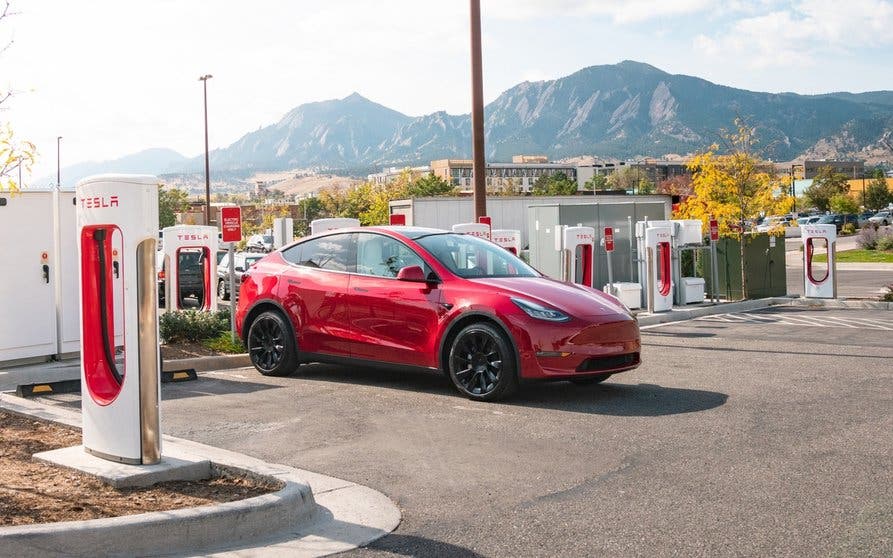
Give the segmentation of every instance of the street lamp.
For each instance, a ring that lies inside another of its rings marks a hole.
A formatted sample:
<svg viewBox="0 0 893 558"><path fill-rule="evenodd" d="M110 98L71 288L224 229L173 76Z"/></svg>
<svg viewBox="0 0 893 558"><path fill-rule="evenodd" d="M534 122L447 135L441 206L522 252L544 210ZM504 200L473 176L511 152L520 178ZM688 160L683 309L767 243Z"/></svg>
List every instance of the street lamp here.
<svg viewBox="0 0 893 558"><path fill-rule="evenodd" d="M63 136L58 136L57 139L57 177L56 190L61 189L61 179L60 156L60 143Z"/></svg>
<svg viewBox="0 0 893 558"><path fill-rule="evenodd" d="M207 100L207 80L214 76L207 74L202 76L198 80L203 82L204 102L204 129L205 151L205 171L206 193L205 220L205 225L210 225L210 189L209 166L208 131Z"/></svg>

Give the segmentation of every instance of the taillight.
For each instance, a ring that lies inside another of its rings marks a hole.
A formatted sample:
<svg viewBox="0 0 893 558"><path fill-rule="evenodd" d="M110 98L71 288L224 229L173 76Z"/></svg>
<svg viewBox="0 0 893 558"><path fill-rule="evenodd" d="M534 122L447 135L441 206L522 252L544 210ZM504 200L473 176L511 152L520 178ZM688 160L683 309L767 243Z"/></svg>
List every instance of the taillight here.
<svg viewBox="0 0 893 558"><path fill-rule="evenodd" d="M166 271L162 270L158 272L157 275L158 280L165 280L165 272Z"/></svg>

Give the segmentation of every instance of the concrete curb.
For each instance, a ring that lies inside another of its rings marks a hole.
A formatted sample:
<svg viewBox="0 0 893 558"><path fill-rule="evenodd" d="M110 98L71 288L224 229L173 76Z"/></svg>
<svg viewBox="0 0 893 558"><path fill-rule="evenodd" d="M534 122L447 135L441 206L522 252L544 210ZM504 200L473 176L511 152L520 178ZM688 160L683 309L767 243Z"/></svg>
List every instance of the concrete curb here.
<svg viewBox="0 0 893 558"><path fill-rule="evenodd" d="M815 308L893 310L893 303L889 302L862 300L838 299L813 299L786 297L774 297L768 298L713 304L689 308L675 307L672 311L652 314L638 313L637 317L640 327L656 326L661 324L688 320L710 315L753 311L774 306L797 306Z"/></svg>
<svg viewBox="0 0 893 558"><path fill-rule="evenodd" d="M182 359L166 360L162 362L162 371L172 371L189 369L193 369L197 372L201 372L246 367L251 365L250 358L247 352L243 354L199 357Z"/></svg>
<svg viewBox="0 0 893 558"><path fill-rule="evenodd" d="M399 525L401 514L394 504L383 494L354 483L281 465L273 465L245 455L169 436L163 436L163 453L169 449L210 461L218 469L275 479L283 483L283 488L274 493L235 502L103 519L10 527L0 527L0 546L4 554L27 557L54 554L71 556L195 555L221 552L220 556L262 556L266 555L321 556L355 548L388 534ZM79 427L80 413L0 393L0 409Z"/></svg>

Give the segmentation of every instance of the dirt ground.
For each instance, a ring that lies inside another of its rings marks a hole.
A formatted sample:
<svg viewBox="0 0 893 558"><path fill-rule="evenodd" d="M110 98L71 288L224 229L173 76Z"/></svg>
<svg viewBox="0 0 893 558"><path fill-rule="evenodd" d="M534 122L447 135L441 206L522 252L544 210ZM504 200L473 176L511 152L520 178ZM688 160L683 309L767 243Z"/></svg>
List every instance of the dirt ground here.
<svg viewBox="0 0 893 558"><path fill-rule="evenodd" d="M248 498L278 490L278 485L241 477L223 477L199 481L182 481L161 483L152 487L135 489L114 489L85 474L40 463L31 458L34 453L80 444L80 431L64 426L0 411L0 526L92 519L192 507L218 502L226 502Z"/></svg>

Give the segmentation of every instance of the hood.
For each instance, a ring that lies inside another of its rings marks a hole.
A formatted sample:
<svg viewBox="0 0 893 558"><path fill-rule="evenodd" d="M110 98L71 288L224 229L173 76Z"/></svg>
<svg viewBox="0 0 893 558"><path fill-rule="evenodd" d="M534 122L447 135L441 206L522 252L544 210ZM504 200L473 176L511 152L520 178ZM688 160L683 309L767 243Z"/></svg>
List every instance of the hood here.
<svg viewBox="0 0 893 558"><path fill-rule="evenodd" d="M600 291L579 285L567 283L544 277L511 277L509 278L491 278L469 279L471 281L498 289L507 295L530 299L578 317L600 317L614 315L630 317L630 312L618 300Z"/></svg>

